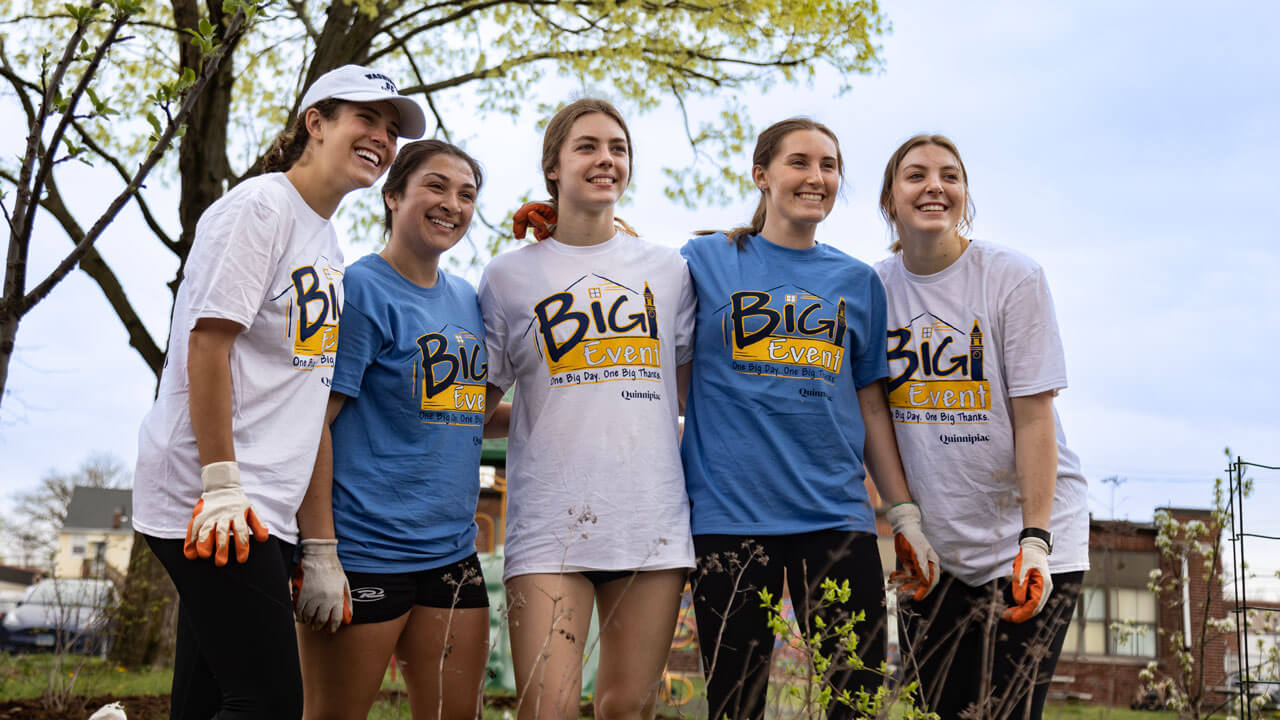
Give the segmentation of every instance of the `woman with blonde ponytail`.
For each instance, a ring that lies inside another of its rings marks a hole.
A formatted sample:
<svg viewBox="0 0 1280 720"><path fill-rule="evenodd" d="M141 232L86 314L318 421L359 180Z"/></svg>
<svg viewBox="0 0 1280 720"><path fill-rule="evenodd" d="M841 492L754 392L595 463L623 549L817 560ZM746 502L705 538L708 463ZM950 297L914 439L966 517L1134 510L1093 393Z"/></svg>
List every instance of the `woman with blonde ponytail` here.
<svg viewBox="0 0 1280 720"><path fill-rule="evenodd" d="M577 716L581 693L582 663L593 601L598 611L600 644L595 696L596 716L608 720L653 718L659 677L665 664L687 570L694 565L686 495L678 448L678 375L690 360L695 299L685 264L677 251L643 241L614 214L615 205L631 178L633 146L623 117L607 102L586 98L566 105L550 121L544 136L542 170L554 207L537 213L553 223L533 224L546 240L499 255L486 267L479 289L489 363L488 407L494 407L508 387L516 386L509 430L507 481L509 497L504 570L520 720Z"/></svg>
<svg viewBox="0 0 1280 720"><path fill-rule="evenodd" d="M698 295L696 343L682 448L698 565L691 580L711 718L762 719L774 637L759 596L766 590L778 599L788 586L804 636L823 635L822 653L832 661L822 680L833 692L828 718L852 718L854 709L838 699L843 693L874 692L886 651L885 598L873 513L863 481L868 469L890 510L907 588L922 597L929 591L936 564L905 483L886 403L885 294L872 268L815 238L816 229L833 207L844 165L835 135L825 126L801 117L775 123L760 134L753 158L752 177L762 194L750 225L694 238L682 248ZM857 657L852 659L833 629L859 615ZM823 581L849 584L848 600L820 603Z"/></svg>

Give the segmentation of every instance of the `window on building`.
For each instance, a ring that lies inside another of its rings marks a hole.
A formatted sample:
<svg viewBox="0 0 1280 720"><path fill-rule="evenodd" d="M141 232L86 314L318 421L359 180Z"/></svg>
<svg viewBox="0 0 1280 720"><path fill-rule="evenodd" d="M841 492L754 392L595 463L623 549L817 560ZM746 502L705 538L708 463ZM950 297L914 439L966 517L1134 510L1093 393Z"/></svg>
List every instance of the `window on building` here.
<svg viewBox="0 0 1280 720"><path fill-rule="evenodd" d="M1091 570L1087 575L1064 644L1063 653L1147 658L1155 657L1158 615L1156 595L1145 587L1145 576L1156 563L1154 553L1119 552L1103 553L1091 553ZM1113 627L1124 622L1125 628Z"/></svg>
<svg viewBox="0 0 1280 720"><path fill-rule="evenodd" d="M1111 590L1112 621L1128 621L1126 629L1122 631L1113 629L1111 633L1111 654L1123 656L1144 657L1156 657L1157 603L1156 595L1148 589L1117 588Z"/></svg>
<svg viewBox="0 0 1280 720"><path fill-rule="evenodd" d="M70 552L73 557L84 557L87 552L87 537L83 535L72 535L70 543Z"/></svg>

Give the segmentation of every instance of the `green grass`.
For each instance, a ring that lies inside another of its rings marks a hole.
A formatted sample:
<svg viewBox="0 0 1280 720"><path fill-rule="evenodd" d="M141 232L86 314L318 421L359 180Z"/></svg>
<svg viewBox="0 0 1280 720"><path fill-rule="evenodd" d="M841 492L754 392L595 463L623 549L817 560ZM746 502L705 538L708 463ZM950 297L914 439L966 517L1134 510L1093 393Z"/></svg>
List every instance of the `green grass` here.
<svg viewBox="0 0 1280 720"><path fill-rule="evenodd" d="M140 671L126 671L97 658L63 657L59 668L57 658L50 654L12 655L0 653L0 701L40 697L49 685L52 673L60 673L59 682L71 681L69 675L77 672L73 694L87 696L165 695L169 692L172 679L171 669L148 669ZM1177 714L1166 712L1133 711L1126 708L1108 708L1084 704L1051 702L1044 712L1044 720L1175 720ZM697 720L702 720L706 713L705 690L701 677L689 677L694 687L693 699L681 707L659 705L659 714ZM407 697L403 694L378 700L369 716L369 720L409 720L410 712ZM485 707L482 720L511 720L514 712ZM384 679L383 690L404 690L403 680L391 681L389 674ZM781 720L794 713L779 712L777 703L770 702L772 717Z"/></svg>
<svg viewBox="0 0 1280 720"><path fill-rule="evenodd" d="M99 658L67 655L59 659L51 654L11 655L0 652L0 701L41 697L54 679L63 684L74 680L74 695L92 696L158 695L169 693L172 681L172 669L151 669L139 671L126 671Z"/></svg>
<svg viewBox="0 0 1280 720"><path fill-rule="evenodd" d="M1131 710L1127 708L1110 708L1084 704L1072 703L1051 703L1046 708L1043 716L1045 720L1174 720L1179 716L1172 712L1140 711Z"/></svg>

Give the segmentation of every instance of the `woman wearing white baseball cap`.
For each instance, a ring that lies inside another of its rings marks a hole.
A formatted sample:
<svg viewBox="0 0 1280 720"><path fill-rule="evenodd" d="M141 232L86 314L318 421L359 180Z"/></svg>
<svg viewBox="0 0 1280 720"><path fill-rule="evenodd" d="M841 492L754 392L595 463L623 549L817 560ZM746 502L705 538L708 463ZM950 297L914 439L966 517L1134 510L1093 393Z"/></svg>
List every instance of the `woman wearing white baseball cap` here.
<svg viewBox="0 0 1280 720"><path fill-rule="evenodd" d="M335 356L344 264L331 218L346 193L373 185L394 160L397 137L420 137L426 122L420 106L399 94L386 75L351 64L321 75L304 94L295 122L275 143L259 176L242 182L208 208L200 218L175 305L166 364L155 405L141 426L134 493L135 525L173 579L181 600L170 718L300 718L302 709L301 681L288 579L298 532L295 515L311 478Z"/></svg>

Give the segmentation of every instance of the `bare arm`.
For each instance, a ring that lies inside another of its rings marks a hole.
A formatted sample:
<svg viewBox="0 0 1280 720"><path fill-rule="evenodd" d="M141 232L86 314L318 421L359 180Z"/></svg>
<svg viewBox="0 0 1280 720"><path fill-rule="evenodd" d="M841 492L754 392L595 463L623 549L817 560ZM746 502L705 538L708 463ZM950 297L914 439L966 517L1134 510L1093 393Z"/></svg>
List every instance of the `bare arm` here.
<svg viewBox="0 0 1280 720"><path fill-rule="evenodd" d="M332 509L332 494L333 460L331 426L348 397L333 391L328 400L315 464L310 482L296 516L301 539L332 538L336 537Z"/></svg>
<svg viewBox="0 0 1280 720"><path fill-rule="evenodd" d="M1015 464L1017 481L1022 498L1023 527L1049 528L1057 473L1058 455L1053 404L1053 390L1034 395L1011 398L1015 454Z"/></svg>
<svg viewBox="0 0 1280 720"><path fill-rule="evenodd" d="M889 506L912 501L907 485L888 406L884 379L865 386L857 391L860 408L866 432L864 462L884 502Z"/></svg>
<svg viewBox="0 0 1280 720"><path fill-rule="evenodd" d="M680 414L684 415L691 374L691 367L692 363L685 363L676 367L678 405Z"/></svg>
<svg viewBox="0 0 1280 720"><path fill-rule="evenodd" d="M505 392L493 384L486 384L485 411L485 423L482 437L489 438L499 438L508 436L511 410L511 403L501 402Z"/></svg>
<svg viewBox="0 0 1280 720"><path fill-rule="evenodd" d="M201 465L236 460L232 426L232 388L229 355L235 340L243 329L241 325L231 320L213 318L201 318L189 334L187 367L189 382L190 416Z"/></svg>

